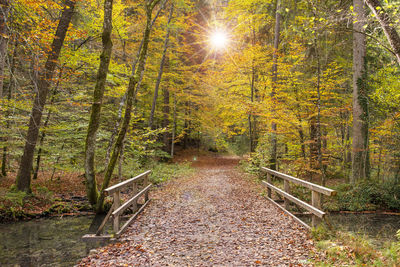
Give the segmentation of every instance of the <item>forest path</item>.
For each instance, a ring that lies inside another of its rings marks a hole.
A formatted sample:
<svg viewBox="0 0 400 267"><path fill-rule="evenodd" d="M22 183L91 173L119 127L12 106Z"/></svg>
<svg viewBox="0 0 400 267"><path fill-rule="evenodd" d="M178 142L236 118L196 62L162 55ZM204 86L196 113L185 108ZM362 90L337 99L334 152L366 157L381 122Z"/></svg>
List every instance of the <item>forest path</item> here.
<svg viewBox="0 0 400 267"><path fill-rule="evenodd" d="M152 201L150 205L129 228L122 236L120 242L100 249L79 263L83 266L235 266L254 266L259 265L282 266L306 266L311 265L307 259L311 257L314 248L313 243L308 237L307 231L290 217L286 215L260 195L262 188L253 181L245 174L235 168L239 159L234 158L217 156L218 157L199 157L195 163L196 171L195 175L179 178L168 182L158 190L154 190L151 195Z"/></svg>

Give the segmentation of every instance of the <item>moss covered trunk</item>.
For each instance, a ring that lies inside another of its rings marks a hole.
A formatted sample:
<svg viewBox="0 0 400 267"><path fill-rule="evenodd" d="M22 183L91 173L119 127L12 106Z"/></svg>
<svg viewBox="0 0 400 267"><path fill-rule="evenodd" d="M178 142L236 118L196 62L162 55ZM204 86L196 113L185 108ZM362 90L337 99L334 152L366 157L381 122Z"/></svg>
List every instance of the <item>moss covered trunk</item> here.
<svg viewBox="0 0 400 267"><path fill-rule="evenodd" d="M20 163L16 181L17 190L31 193L31 173L33 162L34 152L37 142L42 115L50 85L58 60L70 22L74 13L75 1L66 0L64 9L63 9L51 47L47 55L47 60L43 69L40 73L40 76L38 82L37 91L34 97L33 105L30 117L24 150Z"/></svg>
<svg viewBox="0 0 400 267"><path fill-rule="evenodd" d="M96 136L100 123L101 108L104 94L107 75L111 58L113 44L111 39L112 27L112 14L113 0L105 0L104 5L104 15L102 39L103 49L100 59L100 63L97 75L96 85L95 86L93 100L87 134L85 145L85 159L84 163L86 183L86 191L89 201L93 206L97 203L98 195L97 182L96 182L94 161L95 157Z"/></svg>

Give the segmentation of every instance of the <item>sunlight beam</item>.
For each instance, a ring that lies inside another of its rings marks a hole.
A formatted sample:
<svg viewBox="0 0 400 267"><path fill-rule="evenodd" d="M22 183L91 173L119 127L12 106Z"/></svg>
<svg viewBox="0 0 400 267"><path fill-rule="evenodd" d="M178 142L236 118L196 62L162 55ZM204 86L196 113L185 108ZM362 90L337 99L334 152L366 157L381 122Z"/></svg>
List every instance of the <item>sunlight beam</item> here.
<svg viewBox="0 0 400 267"><path fill-rule="evenodd" d="M224 49L228 46L229 42L229 39L227 33L224 31L219 29L212 31L209 38L209 42L212 48L216 50L219 50Z"/></svg>

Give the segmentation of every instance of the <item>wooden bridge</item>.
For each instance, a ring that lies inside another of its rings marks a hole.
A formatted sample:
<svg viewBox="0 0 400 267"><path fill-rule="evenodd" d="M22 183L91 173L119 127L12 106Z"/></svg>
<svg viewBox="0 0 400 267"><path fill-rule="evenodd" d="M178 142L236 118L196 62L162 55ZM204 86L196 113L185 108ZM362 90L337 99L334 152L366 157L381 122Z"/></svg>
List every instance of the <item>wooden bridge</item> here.
<svg viewBox="0 0 400 267"><path fill-rule="evenodd" d="M251 264L246 257L262 257L255 262L267 263L277 262L303 265L309 252L306 248L312 244L307 233L310 227L287 210L290 201L311 213L313 217L312 226L317 225L327 214L321 210L321 194L328 196L335 196L335 191L301 179L263 167L261 171L268 176L262 183L267 189L267 197L257 193L263 190L237 171L230 162L226 165L220 164L228 161L219 159L214 162L208 162L206 166L199 166L197 175L177 179L150 194L154 200L153 204L148 206L151 185L148 178L150 170L106 189L107 194L113 197L113 206L95 234L83 236L84 240L108 240L112 238L124 243L111 251L122 250L115 255L122 263L146 263L150 258L152 263L177 265L184 264L197 264L198 259L188 260L187 257L207 254L215 263L227 261L219 253L229 248L234 251L243 249L240 253L247 256L237 256L240 261L230 258L232 265ZM312 200L311 204L297 198L290 194L293 184L303 186L311 191ZM132 241L138 243L135 247L140 253L133 258L119 258L123 250L132 245ZM130 207L134 212L129 220L120 227L120 218L123 212ZM102 256L98 254L95 258L90 256L82 261L82 265L98 264ZM112 221L113 234L102 235L102 232L107 221ZM123 190L130 191L131 198L121 204L120 195ZM284 189L280 189L272 184L272 179L284 179ZM283 260L274 256L282 253L294 257ZM279 195L283 197L283 206L272 198ZM147 206L145 213L136 220L138 215ZM183 245L185 254L176 253L182 250ZM130 228L129 226L133 221L137 221ZM101 260L108 261L106 256ZM201 262L207 265L205 259ZM115 245L109 244L110 249ZM295 246L296 250L291 251Z"/></svg>

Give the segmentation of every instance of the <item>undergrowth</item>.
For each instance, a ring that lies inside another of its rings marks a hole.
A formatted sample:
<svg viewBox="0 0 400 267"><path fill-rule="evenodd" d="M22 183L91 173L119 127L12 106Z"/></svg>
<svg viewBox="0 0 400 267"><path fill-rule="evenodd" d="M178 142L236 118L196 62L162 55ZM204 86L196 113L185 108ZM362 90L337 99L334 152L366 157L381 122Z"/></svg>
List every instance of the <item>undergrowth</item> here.
<svg viewBox="0 0 400 267"><path fill-rule="evenodd" d="M150 176L150 180L153 184L157 184L168 180L177 177L190 175L192 174L194 170L191 166L190 162L186 162L184 163L177 163L173 164L163 163L159 163L155 164L152 168L152 172Z"/></svg>
<svg viewBox="0 0 400 267"><path fill-rule="evenodd" d="M372 244L372 242L365 237L346 232L342 232L340 231L334 232L321 225L319 227L312 229L312 234L313 238L316 242L316 246L321 256L317 257L314 262L314 266L394 266L400 266L400 229L397 233L398 241L387 244L380 248L378 248Z"/></svg>

